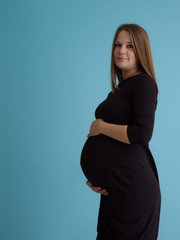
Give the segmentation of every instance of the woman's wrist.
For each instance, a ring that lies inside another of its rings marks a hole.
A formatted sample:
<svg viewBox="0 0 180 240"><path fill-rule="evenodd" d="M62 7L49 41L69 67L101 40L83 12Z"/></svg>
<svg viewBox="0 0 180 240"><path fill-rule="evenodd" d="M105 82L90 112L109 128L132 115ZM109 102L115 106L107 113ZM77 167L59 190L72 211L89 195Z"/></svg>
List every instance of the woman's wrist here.
<svg viewBox="0 0 180 240"><path fill-rule="evenodd" d="M106 128L109 123L108 123L104 121L101 122L100 130L101 134L105 134L106 131L105 130Z"/></svg>

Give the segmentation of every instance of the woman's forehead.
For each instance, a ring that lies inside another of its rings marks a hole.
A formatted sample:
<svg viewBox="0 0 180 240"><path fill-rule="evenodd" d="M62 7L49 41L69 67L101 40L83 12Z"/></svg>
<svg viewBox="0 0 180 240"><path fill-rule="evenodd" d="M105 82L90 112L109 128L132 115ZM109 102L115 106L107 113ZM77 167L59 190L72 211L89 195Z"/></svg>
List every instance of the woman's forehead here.
<svg viewBox="0 0 180 240"><path fill-rule="evenodd" d="M124 30L122 30L118 35L116 41L117 41L121 42L122 41L126 43L132 43L132 39L130 33L128 31Z"/></svg>

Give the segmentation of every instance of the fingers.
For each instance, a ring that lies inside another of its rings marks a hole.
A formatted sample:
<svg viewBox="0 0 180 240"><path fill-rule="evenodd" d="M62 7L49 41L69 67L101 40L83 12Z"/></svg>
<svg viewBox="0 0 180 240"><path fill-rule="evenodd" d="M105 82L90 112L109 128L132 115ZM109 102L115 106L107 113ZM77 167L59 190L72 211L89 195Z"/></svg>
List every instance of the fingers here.
<svg viewBox="0 0 180 240"><path fill-rule="evenodd" d="M87 181L86 183L91 189L97 193L98 193L108 196L108 194L107 190L103 189L100 187L96 187L91 184L91 182Z"/></svg>
<svg viewBox="0 0 180 240"><path fill-rule="evenodd" d="M95 191L98 193L108 196L108 192L104 189L103 190Z"/></svg>

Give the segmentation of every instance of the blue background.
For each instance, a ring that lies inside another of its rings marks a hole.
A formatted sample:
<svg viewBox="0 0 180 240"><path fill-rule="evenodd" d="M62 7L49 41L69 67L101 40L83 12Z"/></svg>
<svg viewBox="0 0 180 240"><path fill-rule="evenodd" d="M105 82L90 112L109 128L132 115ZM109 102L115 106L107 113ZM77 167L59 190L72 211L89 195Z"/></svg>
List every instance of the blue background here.
<svg viewBox="0 0 180 240"><path fill-rule="evenodd" d="M180 35L179 26L180 18L178 1L146 1L142 0L132 1L95 1L21 0L0 0L0 27L1 31L0 48L0 155L0 239L5 240L90 240L95 239L100 196L87 187L85 178L80 167L80 154L90 128L91 123L95 118L94 113L96 108L106 97L111 90L110 79L110 71L111 49L114 34L118 26L124 23L135 23L141 25L148 32L150 40L159 90L157 110L153 136L150 143L150 147L156 163L159 175L162 197L162 202L159 233L159 240L180 240L179 226L180 198L180 192L178 184L180 180L179 173L180 164L179 159L179 120L180 115L178 110L180 81L179 77Z"/></svg>

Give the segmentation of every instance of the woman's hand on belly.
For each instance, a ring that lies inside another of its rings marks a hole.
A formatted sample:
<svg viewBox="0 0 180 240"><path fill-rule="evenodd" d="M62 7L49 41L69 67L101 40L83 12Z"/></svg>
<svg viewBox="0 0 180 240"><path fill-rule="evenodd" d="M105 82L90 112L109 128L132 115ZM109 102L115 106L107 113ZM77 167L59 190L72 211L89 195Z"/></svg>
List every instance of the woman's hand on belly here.
<svg viewBox="0 0 180 240"><path fill-rule="evenodd" d="M91 184L91 182L87 181L86 183L91 189L97 193L98 193L108 196L108 194L107 190L103 189L100 187L96 187Z"/></svg>
<svg viewBox="0 0 180 240"><path fill-rule="evenodd" d="M103 119L97 119L93 121L91 125L89 135L88 133L87 137L94 136L98 135L102 133L102 123L104 122Z"/></svg>

